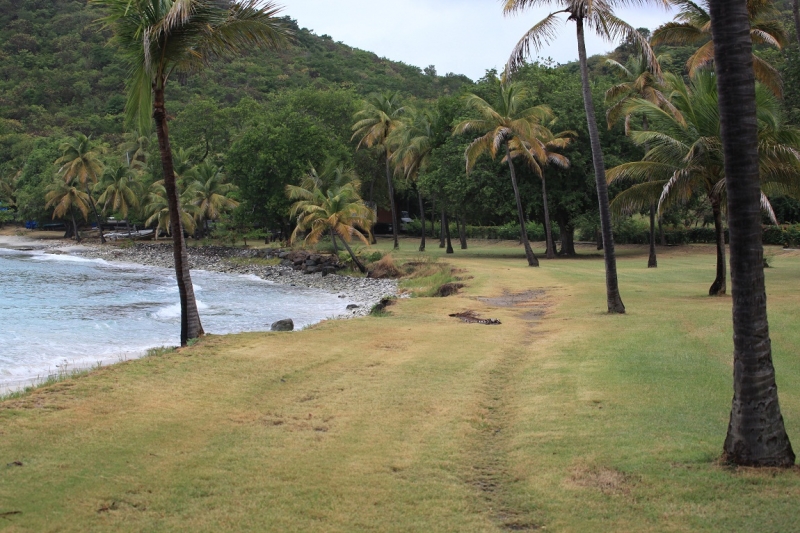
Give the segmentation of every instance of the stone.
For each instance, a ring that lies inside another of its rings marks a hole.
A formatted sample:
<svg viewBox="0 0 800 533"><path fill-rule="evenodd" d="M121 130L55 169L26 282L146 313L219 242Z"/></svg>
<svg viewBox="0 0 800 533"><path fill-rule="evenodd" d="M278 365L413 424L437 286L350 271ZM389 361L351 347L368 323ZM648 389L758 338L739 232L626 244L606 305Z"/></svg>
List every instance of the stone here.
<svg viewBox="0 0 800 533"><path fill-rule="evenodd" d="M271 324L270 331L293 331L294 327L293 319L285 319L279 320Z"/></svg>
<svg viewBox="0 0 800 533"><path fill-rule="evenodd" d="M351 310L359 308L360 306L356 304L350 304L346 306L347 311L348 310Z"/></svg>

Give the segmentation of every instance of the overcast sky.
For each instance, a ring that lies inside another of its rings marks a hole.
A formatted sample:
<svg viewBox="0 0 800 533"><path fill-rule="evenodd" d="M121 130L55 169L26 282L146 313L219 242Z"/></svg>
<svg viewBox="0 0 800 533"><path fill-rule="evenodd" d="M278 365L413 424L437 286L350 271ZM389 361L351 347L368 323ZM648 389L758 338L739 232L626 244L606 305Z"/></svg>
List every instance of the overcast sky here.
<svg viewBox="0 0 800 533"><path fill-rule="evenodd" d="M383 57L423 68L433 63L440 75L450 72L466 75L475 80L483 76L487 69L494 68L501 70L514 46L525 32L548 13L549 9L530 9L522 15L503 17L499 0L278 0L284 7L282 13L295 19L301 27L307 28L319 35L325 34L350 46L373 52ZM565 23L558 39L541 51L541 58L551 57L560 64L577 59L577 46L574 23ZM635 27L654 28L672 19L672 14L661 8L650 6L620 10L617 14ZM614 49L616 45L587 34L587 51L589 55L605 53Z"/></svg>

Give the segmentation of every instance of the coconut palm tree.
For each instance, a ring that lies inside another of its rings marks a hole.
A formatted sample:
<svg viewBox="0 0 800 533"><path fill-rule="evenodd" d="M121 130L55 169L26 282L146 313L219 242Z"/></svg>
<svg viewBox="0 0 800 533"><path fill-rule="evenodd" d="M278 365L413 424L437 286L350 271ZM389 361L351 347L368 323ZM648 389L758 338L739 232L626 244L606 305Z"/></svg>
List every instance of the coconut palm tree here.
<svg viewBox="0 0 800 533"><path fill-rule="evenodd" d="M627 136L630 131L631 113L625 111L632 99L643 99L649 101L670 112L679 114L666 96L662 93L660 85L661 80L653 72L660 72L660 68L651 68L642 54L630 56L626 66L616 61L609 59L605 62L618 72L624 78L622 82L606 90L606 103L609 107L606 116L609 129L624 116L625 132ZM655 202L651 202L649 207L650 215L649 248L648 268L657 268L657 260L655 242ZM646 131L648 127L646 115L641 117L642 123L642 130ZM645 145L645 151L649 150Z"/></svg>
<svg viewBox="0 0 800 533"><path fill-rule="evenodd" d="M88 220L88 215L90 208L90 195L82 190L77 177L68 183L61 179L57 178L47 187L45 197L46 203L45 208L54 207L52 219L64 217L69 214L73 224L73 231L76 242L80 242L80 238L75 217L76 208L83 216L84 220Z"/></svg>
<svg viewBox="0 0 800 533"><path fill-rule="evenodd" d="M711 37L711 19L708 8L709 4L708 0L669 0L679 10L674 22L665 24L654 31L651 41L652 47L664 44L682 45L695 44L700 47L688 60L686 66L691 76L699 69L715 60L714 42ZM771 0L747 0L751 39L753 43L772 46L779 49L787 44L788 38L778 18L778 14ZM772 90L778 97L782 94L782 84L779 72L763 59L754 54L751 61L757 79Z"/></svg>
<svg viewBox="0 0 800 533"><path fill-rule="evenodd" d="M220 168L206 160L191 171L188 176L195 179L188 187L187 192L191 198L191 204L195 207L194 216L198 224L202 224L206 233L208 232L208 221L217 220L222 212L237 207L240 203L227 195L236 190L236 186L225 182L226 177Z"/></svg>
<svg viewBox="0 0 800 533"><path fill-rule="evenodd" d="M527 8L542 5L553 5L560 8L548 15L529 30L516 45L507 64L507 71L512 72L521 66L532 51L539 51L555 37L557 25L562 15L575 22L576 28L583 98L591 149L599 207L606 273L607 305L608 313L624 313L625 309L619 291L605 171L605 166L594 111L594 105L589 80L584 34L587 28L610 40L623 37L639 46L649 65L656 67L655 57L646 40L638 31L615 15L614 7L628 3L621 0L606 0L602 2L591 0L504 0L504 14L516 14ZM665 0L658 2L665 5Z"/></svg>
<svg viewBox="0 0 800 533"><path fill-rule="evenodd" d="M102 205L103 212L120 213L123 218L127 218L129 209L139 207L140 185L132 168L123 164L119 164L115 167L106 167L101 179L95 189L102 191L97 201Z"/></svg>
<svg viewBox="0 0 800 533"><path fill-rule="evenodd" d="M421 108L408 107L398 126L394 129L389 139L389 143L394 149L392 157L395 163L396 170L401 172L408 181L416 182L419 174L426 169L430 160L430 156L437 144L437 137L441 137L440 130L444 130L440 114L433 108ZM426 223L422 193L419 186L417 186L422 231L419 251L424 253L426 245L425 227Z"/></svg>
<svg viewBox="0 0 800 533"><path fill-rule="evenodd" d="M349 245L354 236L365 244L369 244L369 230L374 222L374 211L365 205L358 191L360 184L356 179L345 183L346 178L355 174L340 166L339 179L332 183L320 178L314 168L300 186L286 185L286 192L289 199L296 200L290 211L290 216L297 219L297 225L289 240L293 243L300 232L307 232L305 243L314 244L324 235L329 234L335 246L337 235L341 240L343 245L361 272L366 272L366 268L359 260Z"/></svg>
<svg viewBox="0 0 800 533"><path fill-rule="evenodd" d="M385 94L375 93L368 96L364 103L364 107L355 114L356 123L352 126L353 134L352 139L359 139L357 150L363 145L368 148L375 146L383 153L385 160L386 174L391 213L394 244L394 249L399 249L398 234L398 227L391 167L391 148L388 142L389 136L398 125L405 110L398 92L389 92Z"/></svg>
<svg viewBox="0 0 800 533"><path fill-rule="evenodd" d="M546 241L546 258L555 260L556 254L552 234L547 194L544 167L550 164L563 169L569 168L570 162L568 158L554 151L566 148L577 134L572 131L564 131L554 134L548 127L542 127L537 133L537 137L531 139L515 138L510 142L512 159L518 157L522 158L530 169L540 178L542 189L542 199L543 203Z"/></svg>
<svg viewBox="0 0 800 533"><path fill-rule="evenodd" d="M127 90L126 116L129 122L137 125L140 132L149 132L154 118L159 145L165 189L169 207L174 250L174 259L181 304L181 345L186 345L188 339L201 336L203 331L194 296L183 233L167 121L165 90L171 74L197 72L213 58L231 55L257 47L276 49L284 45L289 34L285 21L277 18L278 9L272 1L246 0L235 1L203 0L91 0L107 13L102 20L114 33L113 40L130 69Z"/></svg>
<svg viewBox="0 0 800 533"><path fill-rule="evenodd" d="M768 328L759 206L759 174L762 156L757 125L757 96L755 91L747 3L743 0L732 1L710 0L711 27L715 45L715 60L717 64L722 147L724 153L730 232L732 289L733 296L734 392L728 430L724 445L725 459L739 465L792 467L795 462L795 456L788 438L780 410Z"/></svg>
<svg viewBox="0 0 800 533"><path fill-rule="evenodd" d="M545 132L542 123L552 118L552 112L546 106L528 106L530 94L526 87L519 83L497 83L497 97L493 106L475 94L464 96L466 106L476 111L480 118L461 121L453 130L455 134L477 132L482 135L475 139L467 148L465 154L467 172L470 172L478 158L485 153L496 159L498 151L503 149L505 153L503 160L507 162L510 172L516 202L521 238L529 266L539 266L539 262L531 248L525 224L525 212L523 208L514 166L512 150L516 147L520 147L524 141L535 139Z"/></svg>
<svg viewBox="0 0 800 533"><path fill-rule="evenodd" d="M630 212L639 209L657 197L659 213L665 205L687 200L697 193L704 195L711 205L714 217L717 253L717 271L715 280L708 291L711 296L725 294L727 289L726 276L724 230L722 217L726 191L725 169L720 130L716 77L710 70L702 70L697 73L688 87L680 77L669 74L665 76L672 89L671 101L680 113L680 117L647 100L640 99L631 101L628 112L646 115L651 129L631 132L631 138L637 145L650 147L642 161L626 163L608 171L609 182L628 180L636 184L619 194L614 201L615 210ZM797 177L800 170L800 133L780 121L780 104L769 90L759 85L758 96L758 115L762 187L767 191L798 195ZM775 220L765 194L761 193L761 204Z"/></svg>
<svg viewBox="0 0 800 533"><path fill-rule="evenodd" d="M94 214L100 236L101 243L106 243L103 235L101 221L94 200L91 195L90 187L95 185L103 171L103 165L99 158L100 152L92 145L90 137L76 131L74 137L68 139L59 146L62 156L55 161L55 165L61 165L58 172L68 185L74 181L83 187L88 196L88 202Z"/></svg>
<svg viewBox="0 0 800 533"><path fill-rule="evenodd" d="M149 226L155 223L154 237L156 241L160 230L169 235L175 228L171 223L171 212L166 190L162 180L152 183L148 194L144 211L147 218L144 225ZM181 225L183 229L189 233L193 233L196 229L196 220L194 214L195 207L191 202L191 195L185 193L181 195L181 206L179 211L181 219Z"/></svg>

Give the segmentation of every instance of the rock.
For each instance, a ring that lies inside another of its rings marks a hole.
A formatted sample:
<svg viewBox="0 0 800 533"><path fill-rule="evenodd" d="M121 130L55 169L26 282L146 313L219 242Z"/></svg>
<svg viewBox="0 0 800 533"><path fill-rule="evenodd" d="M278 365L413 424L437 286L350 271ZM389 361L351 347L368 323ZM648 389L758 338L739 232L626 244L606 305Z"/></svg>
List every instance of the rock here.
<svg viewBox="0 0 800 533"><path fill-rule="evenodd" d="M355 304L350 304L346 306L346 309L349 310L356 309L360 307L359 305Z"/></svg>
<svg viewBox="0 0 800 533"><path fill-rule="evenodd" d="M271 324L270 331L293 331L294 327L293 319L283 319L275 322Z"/></svg>

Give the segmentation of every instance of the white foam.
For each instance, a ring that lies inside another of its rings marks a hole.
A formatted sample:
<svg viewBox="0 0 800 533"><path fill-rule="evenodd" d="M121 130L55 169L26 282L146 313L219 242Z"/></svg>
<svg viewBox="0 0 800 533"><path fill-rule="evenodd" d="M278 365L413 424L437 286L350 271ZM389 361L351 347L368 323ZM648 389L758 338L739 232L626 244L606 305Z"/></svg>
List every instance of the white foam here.
<svg viewBox="0 0 800 533"><path fill-rule="evenodd" d="M163 307L151 314L152 317L161 320L168 320L180 318L181 314L181 307L179 302L178 303ZM198 310L203 310L209 307L200 300L196 300Z"/></svg>
<svg viewBox="0 0 800 533"><path fill-rule="evenodd" d="M57 261L83 263L93 263L106 265L108 262L99 258L95 259L91 259L78 256L63 254L35 254L31 256L33 259L41 261Z"/></svg>

